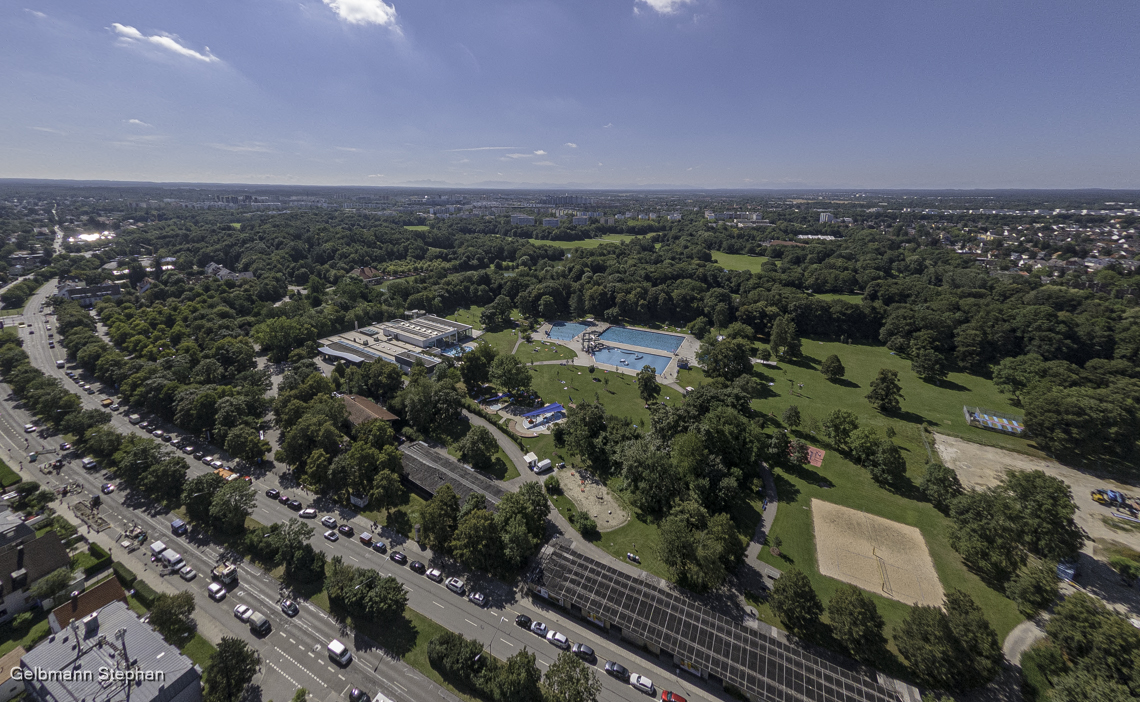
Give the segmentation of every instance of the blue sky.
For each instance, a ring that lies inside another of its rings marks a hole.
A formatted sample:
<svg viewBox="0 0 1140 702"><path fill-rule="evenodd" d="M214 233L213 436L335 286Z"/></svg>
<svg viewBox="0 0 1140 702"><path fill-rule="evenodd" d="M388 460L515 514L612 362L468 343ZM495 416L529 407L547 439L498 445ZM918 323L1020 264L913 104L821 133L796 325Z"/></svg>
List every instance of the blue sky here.
<svg viewBox="0 0 1140 702"><path fill-rule="evenodd" d="M618 187L663 184L724 188L835 187L869 188L1140 187L1140 2L1121 1L865 0L196 0L12 0L0 11L0 177L366 185L511 183Z"/></svg>

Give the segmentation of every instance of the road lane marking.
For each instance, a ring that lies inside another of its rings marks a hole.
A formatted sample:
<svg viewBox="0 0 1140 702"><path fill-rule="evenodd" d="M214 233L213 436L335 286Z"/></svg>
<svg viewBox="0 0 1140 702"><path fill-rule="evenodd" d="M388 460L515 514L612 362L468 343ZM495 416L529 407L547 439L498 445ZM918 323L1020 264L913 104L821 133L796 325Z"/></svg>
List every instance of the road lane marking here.
<svg viewBox="0 0 1140 702"><path fill-rule="evenodd" d="M393 681L388 681L392 685L393 685L401 690L405 693L409 690L398 683L397 683Z"/></svg>
<svg viewBox="0 0 1140 702"><path fill-rule="evenodd" d="M465 618L465 621L470 624L474 626L478 626L478 625L470 620Z"/></svg>
<svg viewBox="0 0 1140 702"><path fill-rule="evenodd" d="M500 640L504 643L508 644L510 646L514 647L514 644L504 639L500 638Z"/></svg>
<svg viewBox="0 0 1140 702"><path fill-rule="evenodd" d="M433 600L433 604L441 608L445 608L444 605L441 604Z"/></svg>

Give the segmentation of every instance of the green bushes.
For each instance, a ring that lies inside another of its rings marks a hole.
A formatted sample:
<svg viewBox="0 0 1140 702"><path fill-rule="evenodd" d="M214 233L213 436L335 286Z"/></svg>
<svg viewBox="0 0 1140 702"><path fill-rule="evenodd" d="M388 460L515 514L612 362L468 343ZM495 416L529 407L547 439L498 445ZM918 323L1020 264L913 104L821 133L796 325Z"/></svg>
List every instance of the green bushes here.
<svg viewBox="0 0 1140 702"><path fill-rule="evenodd" d="M437 636L428 643L427 651L429 663L446 679L462 689L470 690L481 698L495 702L540 702L543 698L540 686L541 673L537 667L535 655L525 650L510 657L505 663L484 652L481 642L467 639L459 634L448 631Z"/></svg>
<svg viewBox="0 0 1140 702"><path fill-rule="evenodd" d="M137 579L137 575L123 564L119 562L112 562L112 569L120 584L125 588L129 589L135 586Z"/></svg>
<svg viewBox="0 0 1140 702"><path fill-rule="evenodd" d="M550 475L544 481L544 487L548 495L555 495L563 493L559 479L556 475Z"/></svg>
<svg viewBox="0 0 1140 702"><path fill-rule="evenodd" d="M134 584L135 596L146 608L150 609L159 594L145 582L138 579Z"/></svg>
<svg viewBox="0 0 1140 702"><path fill-rule="evenodd" d="M87 565L83 569L86 577L90 577L112 566L113 561L109 553L105 550L96 544L92 543L88 549L88 553L97 560Z"/></svg>

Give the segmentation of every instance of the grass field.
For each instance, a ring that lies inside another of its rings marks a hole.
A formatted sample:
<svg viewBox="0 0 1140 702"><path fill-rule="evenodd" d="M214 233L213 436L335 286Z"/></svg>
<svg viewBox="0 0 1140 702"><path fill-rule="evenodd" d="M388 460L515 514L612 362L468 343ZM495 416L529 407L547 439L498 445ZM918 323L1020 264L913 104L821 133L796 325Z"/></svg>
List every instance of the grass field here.
<svg viewBox="0 0 1140 702"><path fill-rule="evenodd" d="M501 353L510 354L513 350L518 334L514 328L497 332L486 333L479 337L476 343L487 343L492 345ZM456 311L445 318L470 325L476 330L483 330L480 318L484 307L471 307ZM516 309L512 314L512 318L517 320L521 317Z"/></svg>
<svg viewBox="0 0 1140 702"><path fill-rule="evenodd" d="M713 260L719 265L727 270L748 271L755 273L759 273L761 269L761 264L769 259L767 257L757 256L752 256L741 254L730 254L719 252L712 252Z"/></svg>
<svg viewBox="0 0 1140 702"><path fill-rule="evenodd" d="M208 663L211 656L217 649L205 639L199 633L195 633L194 637L183 647L182 653L188 657L195 663L204 670L208 667Z"/></svg>
<svg viewBox="0 0 1140 702"><path fill-rule="evenodd" d="M13 308L5 309L0 310L0 317L20 315L24 311L24 307L17 308Z"/></svg>
<svg viewBox="0 0 1140 702"><path fill-rule="evenodd" d="M856 305L861 304L863 298L863 294L850 294L829 293L825 294L816 294L815 297L827 300L844 300Z"/></svg>
<svg viewBox="0 0 1140 702"><path fill-rule="evenodd" d="M425 225L406 225L403 227L407 230L418 231L425 231L429 230L429 226Z"/></svg>
<svg viewBox="0 0 1140 702"><path fill-rule="evenodd" d="M944 590L961 589L969 593L984 611L1002 639L1022 618L1013 603L987 586L966 569L947 541L951 522L926 503L909 497L924 473L928 453L921 425L925 422L941 431L973 441L1040 455L1027 440L970 427L962 417L962 404L980 405L999 411L1017 412L988 380L963 374L952 374L938 386L920 380L910 369L910 363L881 347L803 340L804 360L795 364L782 363L779 369L757 367L773 383L772 394L752 402L757 411L779 417L790 404L798 405L805 422L800 435L810 444L826 448L811 432L811 419L820 420L835 407L854 411L862 425L896 431L894 439L907 459L909 486L904 486L898 495L874 485L866 471L848 461L835 451L828 450L820 469L804 468L776 473L779 509L771 535L780 537L782 558L773 557L767 548L762 551L762 559L781 570L793 565L807 572L824 603L841 583L818 574L810 505L812 497L846 506L916 527L922 532ZM897 370L904 397L900 414L885 416L874 410L864 397L881 367ZM848 370L841 383L830 383L816 370L823 359L835 352ZM890 630L906 616L907 605L873 594ZM682 370L680 383L695 386L704 380L702 372ZM818 487L825 481L835 486L831 489ZM789 394L794 384L798 395Z"/></svg>
<svg viewBox="0 0 1140 702"><path fill-rule="evenodd" d="M566 249L592 248L596 248L605 244L622 243L638 237L634 235L627 235L614 234L596 239L587 239L579 241L557 241L537 239L528 239L532 244L544 244L551 245Z"/></svg>
<svg viewBox="0 0 1140 702"><path fill-rule="evenodd" d="M577 355L573 350L559 344L537 340L530 343L524 341L519 346L516 353L524 362L531 363L542 361L574 359Z"/></svg>

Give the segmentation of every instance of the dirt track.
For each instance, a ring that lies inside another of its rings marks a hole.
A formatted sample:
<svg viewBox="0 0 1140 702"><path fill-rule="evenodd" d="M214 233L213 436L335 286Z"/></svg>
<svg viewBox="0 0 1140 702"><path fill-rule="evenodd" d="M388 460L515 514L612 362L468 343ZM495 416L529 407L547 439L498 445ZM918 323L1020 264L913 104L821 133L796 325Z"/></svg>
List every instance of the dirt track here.
<svg viewBox="0 0 1140 702"><path fill-rule="evenodd" d="M1112 510L1093 501L1090 494L1093 489L1115 489L1135 497L1140 491L1140 487L1126 484L1081 472L1052 460L1031 457L1004 450L972 443L953 437L935 434L936 448L943 463L955 470L964 486L980 488L997 484L1006 470L1041 470L1047 474L1059 478L1069 485L1078 509L1074 519L1093 539L1113 540L1140 551L1140 529L1112 517ZM1093 550L1090 542L1084 550L1091 554Z"/></svg>

